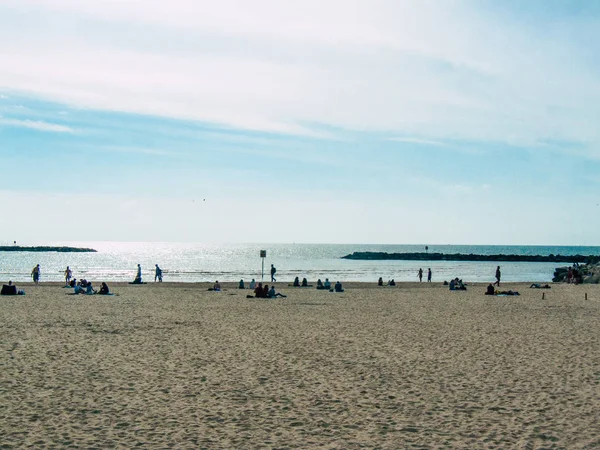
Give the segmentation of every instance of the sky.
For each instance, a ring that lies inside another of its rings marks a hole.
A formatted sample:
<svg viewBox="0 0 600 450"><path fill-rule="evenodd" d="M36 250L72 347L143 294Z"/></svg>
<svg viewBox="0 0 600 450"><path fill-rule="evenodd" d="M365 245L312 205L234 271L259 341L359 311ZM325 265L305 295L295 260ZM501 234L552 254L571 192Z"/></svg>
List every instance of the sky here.
<svg viewBox="0 0 600 450"><path fill-rule="evenodd" d="M0 200L6 211L0 218L0 242L41 243L64 241L126 241L441 244L600 245L600 1L331 0L284 2L273 0L88 0L1 0L0 5Z"/></svg>

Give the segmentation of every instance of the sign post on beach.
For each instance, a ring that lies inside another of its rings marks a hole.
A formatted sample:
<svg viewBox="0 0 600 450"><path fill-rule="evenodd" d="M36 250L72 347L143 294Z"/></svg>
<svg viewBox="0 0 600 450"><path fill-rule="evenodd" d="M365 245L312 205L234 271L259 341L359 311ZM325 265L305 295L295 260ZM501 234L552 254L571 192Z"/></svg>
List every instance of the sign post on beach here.
<svg viewBox="0 0 600 450"><path fill-rule="evenodd" d="M260 256L262 259L262 264L261 281L265 280L264 279L264 261L267 255L267 254L266 250L260 250Z"/></svg>

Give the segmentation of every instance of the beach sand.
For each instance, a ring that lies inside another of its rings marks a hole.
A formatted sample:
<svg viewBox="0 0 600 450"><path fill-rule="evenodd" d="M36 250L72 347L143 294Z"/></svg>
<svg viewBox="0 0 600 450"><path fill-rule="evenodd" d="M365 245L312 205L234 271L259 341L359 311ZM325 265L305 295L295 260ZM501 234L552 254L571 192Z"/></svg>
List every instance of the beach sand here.
<svg viewBox="0 0 600 450"><path fill-rule="evenodd" d="M401 283L395 288L350 283L343 294L277 285L289 297L275 300L246 299L248 292L225 283L223 292L207 292L208 284L151 284L139 286L111 284L118 297L71 296L59 285L24 285L25 297L0 297L1 384L0 401L0 443L2 448L135 448L328 448L335 449L462 448L585 449L600 448L600 286L553 285L549 290L529 289L529 284L508 284L502 287L520 290L520 297L484 297L485 285L470 286L467 292L453 292L438 284Z"/></svg>

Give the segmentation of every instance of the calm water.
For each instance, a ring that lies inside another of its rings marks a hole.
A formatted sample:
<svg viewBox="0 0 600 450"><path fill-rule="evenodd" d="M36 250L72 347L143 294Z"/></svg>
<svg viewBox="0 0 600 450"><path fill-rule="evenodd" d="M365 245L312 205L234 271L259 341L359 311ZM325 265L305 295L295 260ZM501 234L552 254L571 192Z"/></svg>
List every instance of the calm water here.
<svg viewBox="0 0 600 450"><path fill-rule="evenodd" d="M235 281L261 278L261 259L258 252L262 249L268 250L265 262L265 279L268 278L270 264L276 265L278 281L290 282L296 276L305 277L312 281L327 277L333 281L376 281L380 276L387 280L393 278L397 281L416 281L419 267L433 269L433 282L440 282L457 276L467 281L480 282L493 281L497 262L465 262L443 261L428 262L402 261L356 261L339 259L344 255L357 251L400 252L424 252L423 245L351 245L309 244L232 244L206 245L192 243L60 242L46 245L67 245L96 248L99 253L60 253L0 252L0 280L29 281L31 269L37 264L41 265L42 281L61 281L67 264L72 268L75 277L96 281L131 281L135 275L137 264L141 263L145 282L154 280L154 265L158 263L164 272L164 281L185 282L214 281ZM600 255L600 247L540 246L441 246L429 245L429 252L492 254L523 254ZM500 262L504 281L551 281L554 270L560 263Z"/></svg>

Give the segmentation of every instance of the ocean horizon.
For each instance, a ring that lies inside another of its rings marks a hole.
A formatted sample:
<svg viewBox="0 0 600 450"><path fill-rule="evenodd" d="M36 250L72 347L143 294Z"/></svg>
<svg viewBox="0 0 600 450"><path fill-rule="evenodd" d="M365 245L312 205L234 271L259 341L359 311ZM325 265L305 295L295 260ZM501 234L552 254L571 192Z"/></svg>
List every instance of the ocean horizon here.
<svg viewBox="0 0 600 450"><path fill-rule="evenodd" d="M142 267L144 281L153 281L155 263L163 270L164 282L205 282L262 279L262 262L259 250L267 250L267 256L264 260L264 280L270 280L270 265L274 264L277 270L276 277L278 282L290 282L297 276L312 281L328 278L333 281L351 281L374 282L381 276L385 281L393 279L398 282L417 281L418 268L431 269L435 283L457 277L469 282L493 282L496 265L501 265L503 282L537 281L546 283L552 280L554 269L568 263L439 261L365 261L340 259L345 255L355 252L387 252L392 253L425 252L425 245L377 244L218 244L149 242L67 242L62 241L43 244L95 248L98 253L18 252L0 252L0 276L4 281L11 280L17 282L31 281L31 269L38 263L41 267L41 281L61 281L66 267L71 267L74 277L97 281L132 281L139 263ZM428 252L433 253L548 255L600 255L600 246L528 246L506 245L428 245Z"/></svg>

